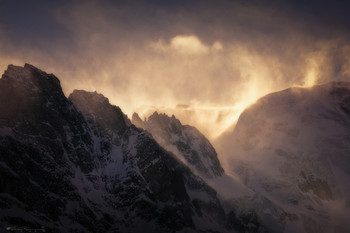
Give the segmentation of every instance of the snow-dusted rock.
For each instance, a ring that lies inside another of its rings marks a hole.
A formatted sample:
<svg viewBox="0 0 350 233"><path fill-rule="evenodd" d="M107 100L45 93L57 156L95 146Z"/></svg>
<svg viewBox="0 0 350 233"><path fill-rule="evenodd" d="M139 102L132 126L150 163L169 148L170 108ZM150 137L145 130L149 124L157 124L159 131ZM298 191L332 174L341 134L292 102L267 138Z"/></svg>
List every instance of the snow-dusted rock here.
<svg viewBox="0 0 350 233"><path fill-rule="evenodd" d="M202 134L194 127L186 125L182 125L180 121L173 116L170 117L165 114L159 114L155 112L144 121L142 121L136 112L133 114L132 121L135 125L144 129L151 133L155 140L164 148L175 155L180 160L192 169L196 173L205 179L216 177L223 175L224 171L219 161L215 150L206 137Z"/></svg>

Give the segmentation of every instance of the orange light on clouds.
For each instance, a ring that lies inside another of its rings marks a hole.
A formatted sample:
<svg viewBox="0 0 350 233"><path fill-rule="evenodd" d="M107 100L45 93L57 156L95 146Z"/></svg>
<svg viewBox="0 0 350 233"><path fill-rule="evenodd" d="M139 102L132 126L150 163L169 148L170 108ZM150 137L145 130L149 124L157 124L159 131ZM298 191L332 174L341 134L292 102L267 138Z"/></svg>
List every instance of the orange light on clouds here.
<svg viewBox="0 0 350 233"><path fill-rule="evenodd" d="M211 10L226 21L214 21L208 24L204 24L192 14L179 16L162 10L157 11L158 18L154 21L141 20L150 18L144 6L122 6L116 7L107 3L102 4L97 1L88 1L87 4L68 4L56 10L54 16L56 21L69 32L71 39L68 44L49 44L45 51L12 43L4 37L0 37L0 69L5 70L8 64L22 65L26 63L30 63L50 73L54 73L60 80L64 91L67 96L75 89L100 92L109 98L111 103L120 106L123 111L130 116L136 111L145 116L150 113L149 109L163 111L169 114L174 114L184 123L194 125L211 138L215 138L227 130L232 128L244 109L266 94L293 86L309 86L322 82L350 77L349 47L343 38L313 40L303 34L303 29L283 14L273 9L262 10L258 7L248 7L244 4L236 3L227 3L227 7L215 7ZM336 50L348 60L343 61L340 76L334 78L333 58L329 54ZM141 16L136 20L124 21L130 15ZM234 13L227 20L224 13L228 9ZM179 109L175 107L179 104L189 105L189 109ZM238 22L246 22L253 27L249 30ZM272 33L278 33L270 37L266 30L274 26ZM212 15L203 8L202 17ZM289 22L290 27L281 26L278 22ZM236 17L242 21L235 21ZM3 34L0 26L0 35Z"/></svg>

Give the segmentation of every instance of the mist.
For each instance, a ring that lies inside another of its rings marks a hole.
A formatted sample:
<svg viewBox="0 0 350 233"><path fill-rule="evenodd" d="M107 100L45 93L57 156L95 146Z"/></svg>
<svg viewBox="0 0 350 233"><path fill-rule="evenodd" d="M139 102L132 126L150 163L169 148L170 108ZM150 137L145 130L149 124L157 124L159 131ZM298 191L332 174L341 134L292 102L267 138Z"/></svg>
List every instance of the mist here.
<svg viewBox="0 0 350 233"><path fill-rule="evenodd" d="M68 106L60 108L61 102L38 101L38 121L28 122L25 115L19 121L5 118L1 132L3 159L5 192L21 195L30 204L33 191L35 204L43 202L36 193L42 194L43 200L61 209L60 205L50 201L57 190L63 199L59 203L68 203L66 210L72 209L62 187L72 188L79 192L67 192L69 196L90 204L94 209L100 206L115 208L115 220L106 217L107 225L135 226L128 221L134 218L135 197L142 199L154 185L155 195L165 193L165 201L175 206L178 202L181 215L188 211L181 205L188 202L189 210L204 197L208 204L203 215L216 214L214 202L225 208L224 220L232 217L246 224L246 230L261 223L275 232L346 232L350 227L345 216L349 216L350 122L350 83L324 84L333 81L350 81L350 26L349 3L326 0L295 1L191 0L187 1L129 0L88 0L22 1L0 0L0 69L4 72L9 64L21 66L28 63L57 76L67 97L75 89L99 92L108 98L111 104L119 106L130 118L135 111L144 119L156 111L176 116L181 122L161 115L152 130L142 131L129 127L122 114L103 100L103 108L85 114L79 107L79 102L64 101ZM115 109L128 130L114 135L115 127L100 127L96 119L114 118L115 114L103 114L111 108ZM201 185L192 189L198 183L190 180L215 163L212 177L198 179L203 185L209 183L213 191ZM153 208L153 200L166 207L163 198L153 199L143 213L164 213ZM102 212L90 212L86 222L89 228L96 221L104 225L103 221L91 216L102 216ZM107 189L106 196L114 198L112 203L103 198L94 202L89 197L102 195ZM7 90L2 91L3 112L7 112ZM180 188L185 198L174 199L170 194ZM120 213L114 202L131 202ZM18 87L1 79L4 90ZM173 172L175 167L182 167L182 162L192 170ZM17 68L10 78L21 76L21 68ZM93 98L82 98L84 106L89 106ZM185 123L197 127L204 137L191 127L184 127ZM112 188L115 183L133 189ZM13 202L16 208L27 211L25 205L18 206ZM26 135L29 126L34 127L30 136ZM44 215L35 210L35 218ZM129 200L124 199L124 193L131 195ZM70 219L77 223L77 214ZM68 222L57 217L61 224ZM44 134L35 133L42 128ZM36 71L35 78L43 73ZM94 106L102 105L100 100ZM38 173L43 168L46 173Z"/></svg>
<svg viewBox="0 0 350 233"><path fill-rule="evenodd" d="M349 20L338 5L320 1L317 8L299 3L276 3L262 4L257 2L247 3L240 1L191 1L159 4L155 1L131 1L127 3L123 1L62 1L58 3L35 4L31 13L5 2L1 8L3 15L0 20L0 69L5 70L8 64L22 65L27 62L56 75L61 81L65 94L69 95L74 89L83 89L103 93L114 104L119 106L129 117L136 110L145 118L153 109L176 115L183 123L194 125L210 138L215 139L228 129L232 129L240 114L245 108L264 95L293 86L310 86L314 84L337 80L350 80L350 49L348 24ZM175 108L179 105L188 105L188 108ZM42 16L36 13L46 11Z"/></svg>

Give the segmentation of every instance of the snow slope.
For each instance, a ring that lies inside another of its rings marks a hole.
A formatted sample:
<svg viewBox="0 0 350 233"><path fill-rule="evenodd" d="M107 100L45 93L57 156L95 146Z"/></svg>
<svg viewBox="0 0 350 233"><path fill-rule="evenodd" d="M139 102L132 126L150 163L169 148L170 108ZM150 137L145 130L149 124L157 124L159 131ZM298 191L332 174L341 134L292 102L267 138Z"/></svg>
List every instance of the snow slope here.
<svg viewBox="0 0 350 233"><path fill-rule="evenodd" d="M348 219L350 215L350 93L350 83L342 82L333 82L308 88L292 88L279 92L270 94L260 99L242 113L233 133L225 138L219 151L226 160L225 170L240 177L246 185L270 202L279 210L274 213L269 209L266 213L276 218L280 212L285 213L286 221L277 223L283 232L349 232L350 226ZM266 219L264 208L259 211L256 202L254 207L261 217Z"/></svg>

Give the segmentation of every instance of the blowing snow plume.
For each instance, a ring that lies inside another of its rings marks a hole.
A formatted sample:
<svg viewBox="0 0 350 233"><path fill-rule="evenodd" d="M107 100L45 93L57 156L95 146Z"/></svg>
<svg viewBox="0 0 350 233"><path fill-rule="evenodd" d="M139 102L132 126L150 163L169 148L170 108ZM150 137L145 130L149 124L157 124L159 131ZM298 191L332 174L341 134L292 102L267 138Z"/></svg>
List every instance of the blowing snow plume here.
<svg viewBox="0 0 350 233"><path fill-rule="evenodd" d="M193 124L211 138L215 138L228 128L233 126L241 111L258 98L268 93L293 86L307 86L333 80L348 80L350 75L349 42L349 18L346 3L323 1L305 3L292 1L279 2L207 1L165 2L151 1L126 2L125 1L38 1L34 3L22 2L2 1L0 11L0 66L3 70L10 63L21 65L28 61L54 73L61 78L64 92L69 93L76 88L102 92L114 103L120 106L129 115L145 106L154 106L159 109L163 107L172 110L179 104L189 105L193 114L182 113L181 122Z"/></svg>
<svg viewBox="0 0 350 233"><path fill-rule="evenodd" d="M253 105L242 113L234 131L221 139L221 147L217 147L220 160L224 166L226 172L239 176L244 183L259 194L268 198L270 203L274 203L275 207L267 207L270 205L261 205L263 199L254 204L263 208L258 213L262 219L269 219L269 215L276 217L281 211L290 222L285 223L283 232L348 232L349 224L345 216L349 216L349 205L350 188L349 184L350 152L349 142L350 116L350 82L332 82L326 84L314 86L310 88L292 88L270 94L260 99Z"/></svg>

